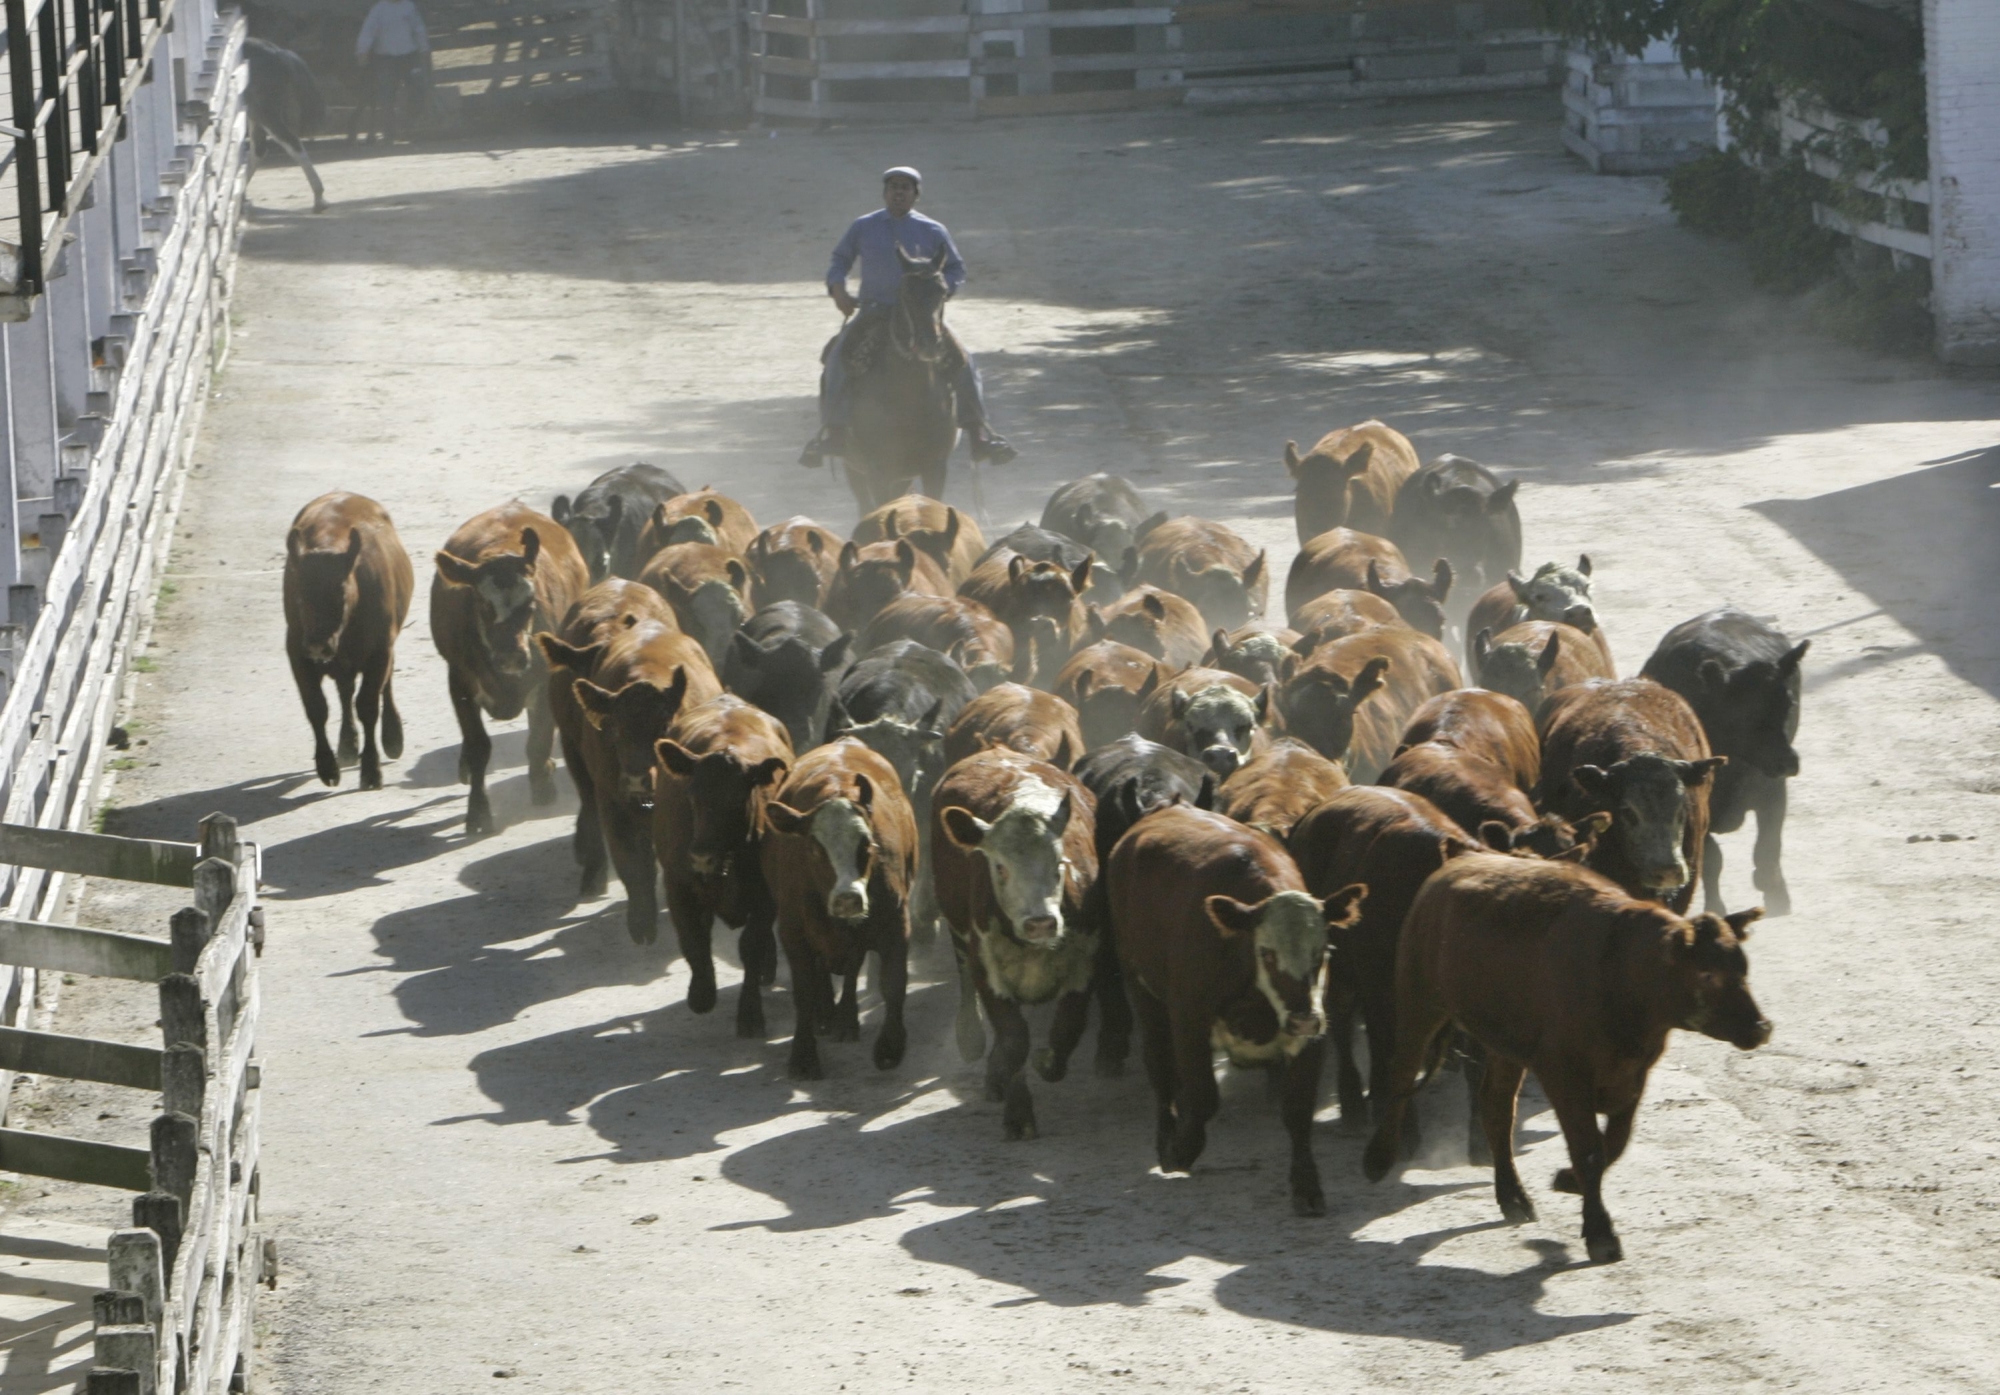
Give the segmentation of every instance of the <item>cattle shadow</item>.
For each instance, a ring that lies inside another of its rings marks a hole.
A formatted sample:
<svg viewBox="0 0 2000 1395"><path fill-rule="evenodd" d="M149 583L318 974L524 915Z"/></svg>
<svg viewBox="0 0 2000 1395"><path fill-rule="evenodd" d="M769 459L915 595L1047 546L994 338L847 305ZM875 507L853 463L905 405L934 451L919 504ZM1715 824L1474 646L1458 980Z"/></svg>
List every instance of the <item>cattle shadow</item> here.
<svg viewBox="0 0 2000 1395"><path fill-rule="evenodd" d="M276 775L254 777L230 785L168 795L129 804L108 804L104 816L104 831L128 836L191 842L198 837L200 820L213 812L222 812L234 818L242 829L339 795L358 793L355 771L343 770L343 785L331 788L321 785L310 769Z"/></svg>
<svg viewBox="0 0 2000 1395"><path fill-rule="evenodd" d="M2000 638L1996 638L1991 599L2000 584L2000 550L1993 542L2000 529L2000 446L1933 461L1903 474L1808 499L1763 501L1749 506L1774 521L1919 640L1919 645L1868 655L1858 662L1876 664L1918 652L1933 652L1956 674L1993 696L2000 696Z"/></svg>

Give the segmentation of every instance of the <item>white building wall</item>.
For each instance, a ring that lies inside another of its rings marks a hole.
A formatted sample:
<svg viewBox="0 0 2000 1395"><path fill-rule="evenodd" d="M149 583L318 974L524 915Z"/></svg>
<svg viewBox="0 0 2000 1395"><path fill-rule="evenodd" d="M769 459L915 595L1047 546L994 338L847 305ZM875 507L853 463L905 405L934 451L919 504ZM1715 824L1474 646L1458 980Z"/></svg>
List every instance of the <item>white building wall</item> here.
<svg viewBox="0 0 2000 1395"><path fill-rule="evenodd" d="M1933 301L1940 357L1951 363L2000 364L2000 0L1924 0L1933 239Z"/></svg>

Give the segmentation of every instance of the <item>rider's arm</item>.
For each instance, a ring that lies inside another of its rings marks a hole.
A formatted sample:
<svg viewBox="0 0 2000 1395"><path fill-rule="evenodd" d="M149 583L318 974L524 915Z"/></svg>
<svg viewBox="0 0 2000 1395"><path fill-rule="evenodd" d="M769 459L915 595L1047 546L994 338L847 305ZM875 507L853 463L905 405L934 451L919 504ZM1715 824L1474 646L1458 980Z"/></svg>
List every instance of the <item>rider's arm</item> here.
<svg viewBox="0 0 2000 1395"><path fill-rule="evenodd" d="M427 59L431 56L431 45L426 24L420 12L413 7L413 17L419 46L418 52Z"/></svg>
<svg viewBox="0 0 2000 1395"><path fill-rule="evenodd" d="M356 53L358 58L365 60L371 53L380 27L379 6L372 6L366 16L356 41Z"/></svg>
<svg viewBox="0 0 2000 1395"><path fill-rule="evenodd" d="M829 295L844 314L852 314L855 304L854 299L847 289L847 279L859 252L861 223L858 219L849 228L837 244L833 252L825 282Z"/></svg>
<svg viewBox="0 0 2000 1395"><path fill-rule="evenodd" d="M948 231L940 229L946 256L942 274L949 292L955 294L967 279L967 269Z"/></svg>

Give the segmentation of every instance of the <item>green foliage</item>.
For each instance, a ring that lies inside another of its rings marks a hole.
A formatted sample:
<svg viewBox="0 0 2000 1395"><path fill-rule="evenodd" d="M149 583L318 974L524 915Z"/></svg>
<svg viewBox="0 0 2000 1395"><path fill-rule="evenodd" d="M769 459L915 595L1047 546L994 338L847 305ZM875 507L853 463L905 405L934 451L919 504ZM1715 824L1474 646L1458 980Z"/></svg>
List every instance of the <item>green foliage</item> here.
<svg viewBox="0 0 2000 1395"><path fill-rule="evenodd" d="M1732 153L1715 151L1676 167L1667 175L1667 201L1683 224L1697 231L1740 241L1749 238L1754 224L1760 182L1757 173Z"/></svg>

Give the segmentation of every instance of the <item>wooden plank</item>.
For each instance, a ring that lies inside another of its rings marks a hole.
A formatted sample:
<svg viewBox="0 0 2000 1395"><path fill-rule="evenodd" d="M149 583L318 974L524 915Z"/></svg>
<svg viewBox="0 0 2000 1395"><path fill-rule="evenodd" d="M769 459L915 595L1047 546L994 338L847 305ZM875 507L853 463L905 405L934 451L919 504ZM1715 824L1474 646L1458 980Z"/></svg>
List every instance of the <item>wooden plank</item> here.
<svg viewBox="0 0 2000 1395"><path fill-rule="evenodd" d="M22 964L49 971L154 982L171 972L171 948L165 940L55 923L0 918L0 963Z"/></svg>
<svg viewBox="0 0 2000 1395"><path fill-rule="evenodd" d="M815 65L811 75L826 81L875 80L930 78L968 78L971 74L970 59L960 57L951 59L868 62L822 62Z"/></svg>
<svg viewBox="0 0 2000 1395"><path fill-rule="evenodd" d="M21 1072L156 1091L162 1084L162 1052L157 1048L0 1026L0 1066Z"/></svg>
<svg viewBox="0 0 2000 1395"><path fill-rule="evenodd" d="M0 1170L144 1193L151 1187L150 1156L148 1150L128 1146L0 1127Z"/></svg>
<svg viewBox="0 0 2000 1395"><path fill-rule="evenodd" d="M1813 204L1814 220L1817 224L1856 239L1928 260L1932 258L1934 247L1932 234L1892 226L1876 221L1855 220L1825 205Z"/></svg>
<svg viewBox="0 0 2000 1395"><path fill-rule="evenodd" d="M973 28L980 31L1011 31L1044 28L1150 27L1179 23L1177 12L1170 8L1150 8L981 13L971 17Z"/></svg>
<svg viewBox="0 0 2000 1395"><path fill-rule="evenodd" d="M0 824L0 862L59 870L75 874L175 886L191 886L197 851L196 844L132 838L11 824Z"/></svg>
<svg viewBox="0 0 2000 1395"><path fill-rule="evenodd" d="M1186 90L1176 85L1119 91L989 97L980 100L978 111L981 116L1023 116L1084 113L1129 110L1182 104Z"/></svg>
<svg viewBox="0 0 2000 1395"><path fill-rule="evenodd" d="M812 38L814 31L814 22L808 18L751 12L745 16L749 27L753 32L782 34L798 37Z"/></svg>

